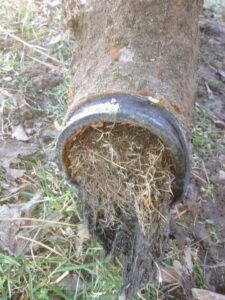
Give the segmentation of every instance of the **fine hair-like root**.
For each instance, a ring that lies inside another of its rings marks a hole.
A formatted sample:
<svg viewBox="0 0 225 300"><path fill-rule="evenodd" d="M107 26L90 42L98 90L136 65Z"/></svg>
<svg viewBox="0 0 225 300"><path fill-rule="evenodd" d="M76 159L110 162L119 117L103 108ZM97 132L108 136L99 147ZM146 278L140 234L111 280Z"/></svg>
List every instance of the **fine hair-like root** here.
<svg viewBox="0 0 225 300"><path fill-rule="evenodd" d="M89 231L99 242L103 247L106 254L110 253L115 256L123 257L123 285L120 292L125 292L126 300L132 299L142 284L148 284L166 247L169 233L170 208L173 192L173 186L175 170L173 160L170 152L157 137L153 135L146 129L129 124L119 123L106 123L84 128L72 141L68 153L69 176L79 187L84 215L88 222Z"/></svg>
<svg viewBox="0 0 225 300"><path fill-rule="evenodd" d="M174 179L172 159L169 152L158 138L150 134L146 129L127 124L117 123L113 124L108 123L101 128L87 128L81 135L71 149L69 158L71 175L74 181L78 183L83 193L82 198L83 204L92 210L95 221L99 213L104 217L105 227L114 227L120 220L121 214L137 218L144 233L151 224L154 213L158 214L163 218L160 212L160 206L167 196L172 196L172 184Z"/></svg>

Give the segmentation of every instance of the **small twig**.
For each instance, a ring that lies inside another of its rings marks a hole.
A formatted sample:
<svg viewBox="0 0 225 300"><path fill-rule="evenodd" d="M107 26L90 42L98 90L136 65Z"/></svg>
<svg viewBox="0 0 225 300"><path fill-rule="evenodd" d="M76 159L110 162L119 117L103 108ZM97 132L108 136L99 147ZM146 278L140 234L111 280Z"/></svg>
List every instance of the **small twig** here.
<svg viewBox="0 0 225 300"><path fill-rule="evenodd" d="M225 267L225 262L223 262L213 265L204 265L204 268L209 269L218 268Z"/></svg>
<svg viewBox="0 0 225 300"><path fill-rule="evenodd" d="M42 196L42 192L38 190L35 194L28 202L24 204L21 210L26 216L29 216L36 206L38 201Z"/></svg>
<svg viewBox="0 0 225 300"><path fill-rule="evenodd" d="M209 86L207 82L205 80L205 86L207 91L208 97L209 100L213 100L214 98L213 92L212 91Z"/></svg>
<svg viewBox="0 0 225 300"><path fill-rule="evenodd" d="M208 182L202 178L194 172L192 170L192 174L194 178L198 179L204 183L205 184Z"/></svg>
<svg viewBox="0 0 225 300"><path fill-rule="evenodd" d="M59 277L55 280L54 284L57 284L63 280L69 273L69 271L64 272L60 277Z"/></svg>
<svg viewBox="0 0 225 300"><path fill-rule="evenodd" d="M207 172L204 161L202 159L202 163L205 174L207 181L208 184L210 184L210 182Z"/></svg>
<svg viewBox="0 0 225 300"><path fill-rule="evenodd" d="M93 153L93 154L99 157L112 164L122 169L126 170L127 169L123 167L108 159L107 158L100 155L94 152Z"/></svg>
<svg viewBox="0 0 225 300"><path fill-rule="evenodd" d="M166 292L169 293L170 293L175 290L181 287L183 287L179 284L174 284L174 286Z"/></svg>
<svg viewBox="0 0 225 300"><path fill-rule="evenodd" d="M32 56L28 56L28 57L37 62L47 67L48 68L52 69L61 74L63 74L68 70L63 70L58 66L56 66L52 64L42 61Z"/></svg>
<svg viewBox="0 0 225 300"><path fill-rule="evenodd" d="M22 239L28 241L32 243L34 243L47 249L51 252L56 254L57 255L61 257L63 257L63 255L57 251L46 245L40 242L30 238L19 235L17 235L16 238Z"/></svg>
<svg viewBox="0 0 225 300"><path fill-rule="evenodd" d="M27 184L23 184L25 185L21 185L18 190L12 193L5 197L0 199L0 204L2 204L6 202L11 199L11 198L16 196L21 193L21 190L25 188L26 186L27 188Z"/></svg>
<svg viewBox="0 0 225 300"><path fill-rule="evenodd" d="M5 245L5 244L0 238L0 250L1 250L5 251L9 253L9 255L14 256L14 252L11 250L9 246Z"/></svg>
<svg viewBox="0 0 225 300"><path fill-rule="evenodd" d="M39 50L37 46L30 44L27 42L23 40L17 36L11 33L6 30L5 30L1 27L0 26L0 31L6 35L7 35L21 43L27 47L38 53L43 55L56 62L60 64L63 62L61 62L57 59L48 54L43 51Z"/></svg>
<svg viewBox="0 0 225 300"><path fill-rule="evenodd" d="M181 217L188 212L188 209L184 209L182 212L178 212L180 211L176 208L178 207L175 208L176 210L177 215L176 215L175 219L179 219L179 221Z"/></svg>
<svg viewBox="0 0 225 300"><path fill-rule="evenodd" d="M29 221L38 222L47 223L55 225L72 226L76 226L73 224L67 223L56 221L43 219L31 218L21 217L17 217L19 218L1 218L1 222L6 221L11 221L11 222L19 220L22 221Z"/></svg>
<svg viewBox="0 0 225 300"><path fill-rule="evenodd" d="M9 202L7 201L11 199L11 198L16 196L20 194L20 191L18 191L16 192L11 194L1 199L0 200L0 204L5 204L3 203Z"/></svg>

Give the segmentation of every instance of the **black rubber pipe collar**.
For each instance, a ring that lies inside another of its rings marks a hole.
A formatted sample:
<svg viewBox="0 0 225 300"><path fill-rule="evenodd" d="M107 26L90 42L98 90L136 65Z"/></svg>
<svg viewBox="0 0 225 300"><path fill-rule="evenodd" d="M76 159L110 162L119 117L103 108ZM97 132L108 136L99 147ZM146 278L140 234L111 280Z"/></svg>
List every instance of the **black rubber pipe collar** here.
<svg viewBox="0 0 225 300"><path fill-rule="evenodd" d="M171 152L176 165L175 168L176 172L175 177L176 187L174 196L174 200L182 200L186 192L190 177L190 161L188 143L185 135L181 126L173 115L169 111L164 108L159 107L144 97L135 96L117 93L115 94L88 100L79 105L76 110L70 116L65 127L58 138L56 149L56 159L60 169L65 171L63 159L64 148L68 140L79 130L85 126L90 126L94 123L99 122L129 122L147 129L153 134L160 138L164 144Z"/></svg>

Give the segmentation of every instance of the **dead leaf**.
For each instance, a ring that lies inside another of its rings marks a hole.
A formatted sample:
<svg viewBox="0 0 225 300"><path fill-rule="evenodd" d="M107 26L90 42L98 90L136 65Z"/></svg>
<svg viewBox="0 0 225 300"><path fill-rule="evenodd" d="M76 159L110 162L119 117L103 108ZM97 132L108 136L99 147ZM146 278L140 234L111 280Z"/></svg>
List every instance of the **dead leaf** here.
<svg viewBox="0 0 225 300"><path fill-rule="evenodd" d="M63 33L62 31L57 33L56 34L51 36L47 42L46 45L46 47L52 47L59 43L63 38Z"/></svg>
<svg viewBox="0 0 225 300"><path fill-rule="evenodd" d="M66 229L63 230L64 235L68 238L70 238L74 237L75 234L72 228L68 226L64 228Z"/></svg>
<svg viewBox="0 0 225 300"><path fill-rule="evenodd" d="M14 104L18 106L18 107L25 106L29 106L25 99L25 96L22 94L15 94L13 98L14 102Z"/></svg>
<svg viewBox="0 0 225 300"><path fill-rule="evenodd" d="M67 276L62 280L61 284L66 287L66 289L74 292L79 293L84 287L83 281L82 280L78 275L74 274L67 274Z"/></svg>
<svg viewBox="0 0 225 300"><path fill-rule="evenodd" d="M221 70L216 73L219 75L219 76L222 82L225 82L225 71Z"/></svg>
<svg viewBox="0 0 225 300"><path fill-rule="evenodd" d="M219 173L219 178L221 181L225 181L225 172L222 170L220 170Z"/></svg>
<svg viewBox="0 0 225 300"><path fill-rule="evenodd" d="M9 199L15 196L21 192L27 185L23 185L19 184L21 185L14 187L12 187L12 183L10 186L9 192L6 196L2 197L1 196L0 203L0 204L4 204L9 201Z"/></svg>
<svg viewBox="0 0 225 300"><path fill-rule="evenodd" d="M52 0L54 1L49 1L47 2L49 7L54 8L60 5L61 5L61 1L59 0Z"/></svg>
<svg viewBox="0 0 225 300"><path fill-rule="evenodd" d="M12 81L12 77L10 76L5 76L7 77L3 77L2 79L7 82L8 82Z"/></svg>
<svg viewBox="0 0 225 300"><path fill-rule="evenodd" d="M19 239L19 243L16 245L15 250L15 255L20 256L25 254L30 251L30 241L27 239L34 239L35 236L35 241L37 241L37 243L32 243L32 249L35 250L39 247L41 246L40 243L45 244L41 242L41 241L46 238L46 237L50 230L54 225L50 222L50 223L46 222L43 227L36 226L34 221L30 220L26 220L25 224L34 225L28 230L29 229L24 229L20 231L20 236L23 236L23 238ZM20 210L24 213L25 212L26 217L30 217L29 216L35 207L39 199L37 195L41 196L40 192L39 190L29 202L31 203L33 202L35 197L36 197L35 201L31 207L29 208L30 204L28 203L24 205ZM54 221L58 222L66 217L65 216L64 214L60 212L56 212L48 216L48 220L46 221ZM54 245L61 237L56 234L58 233L56 233L52 235L47 237L48 241L51 241ZM25 210L24 212L24 208L25 206Z"/></svg>
<svg viewBox="0 0 225 300"><path fill-rule="evenodd" d="M25 171L24 169L20 169L18 168L12 167L13 162L17 164L21 162L20 157L25 157L33 154L37 152L38 148L39 147L35 144L30 143L26 143L19 141L9 139L1 142L0 147L0 162L5 171L4 177L4 181L8 182L7 181L7 178L13 178L14 180L19 178L23 176ZM10 181L10 186L12 186L12 181Z"/></svg>
<svg viewBox="0 0 225 300"><path fill-rule="evenodd" d="M178 274L177 274L175 270L171 267L163 268L165 267L160 267L157 273L157 278L160 283L168 283L179 282Z"/></svg>
<svg viewBox="0 0 225 300"><path fill-rule="evenodd" d="M18 124L20 125L13 126L12 129L12 137L18 140L19 141L28 141L29 139L29 138L26 133L24 128L23 128L22 124Z"/></svg>
<svg viewBox="0 0 225 300"><path fill-rule="evenodd" d="M187 268L190 274L193 272L193 267L191 253L191 248L192 247L188 246L186 248L185 246L184 253L184 261Z"/></svg>
<svg viewBox="0 0 225 300"><path fill-rule="evenodd" d="M8 254L13 255L14 255L14 251L16 242L16 238L15 237L18 231L19 231L20 225L21 222L17 220L13 221L8 221L12 218L16 218L20 217L20 211L18 208L14 207L10 207L7 205L2 205L4 206L0 206L0 213L1 217L0 222L0 250L8 252ZM8 220L4 220L5 219L6 219Z"/></svg>
<svg viewBox="0 0 225 300"><path fill-rule="evenodd" d="M214 120L214 123L216 127L223 130L224 128L225 130L225 122L221 120Z"/></svg>
<svg viewBox="0 0 225 300"><path fill-rule="evenodd" d="M210 100L214 100L214 95L212 91L207 83L208 82L205 82L205 86L207 91L209 101Z"/></svg>
<svg viewBox="0 0 225 300"><path fill-rule="evenodd" d="M33 154L37 152L38 148L37 144L28 143L24 143L20 141L17 141L9 139L1 142L0 149L0 160L2 163L3 167L7 169L10 167L10 163L15 159L22 157L25 157Z"/></svg>
<svg viewBox="0 0 225 300"><path fill-rule="evenodd" d="M193 298L194 296L196 300L225 300L225 296L220 294L216 293L206 290L202 289L192 288L192 292Z"/></svg>
<svg viewBox="0 0 225 300"><path fill-rule="evenodd" d="M0 87L0 92L3 96L7 97L11 97L10 98L14 96L14 95L5 89L1 88Z"/></svg>
<svg viewBox="0 0 225 300"><path fill-rule="evenodd" d="M63 128L63 126L59 124L57 120L54 120L54 129L55 127L56 131L61 132Z"/></svg>
<svg viewBox="0 0 225 300"><path fill-rule="evenodd" d="M25 203L21 209L21 213L22 212L24 216L29 217L36 206L38 202L42 196L42 192L41 191L37 191L34 195L29 201Z"/></svg>
<svg viewBox="0 0 225 300"><path fill-rule="evenodd" d="M7 89L0 88L0 92L3 96L8 97L12 99L15 105L19 107L24 105L28 105L25 99L25 96L22 94L16 93L18 94L14 94L6 90Z"/></svg>
<svg viewBox="0 0 225 300"><path fill-rule="evenodd" d="M88 229L88 227L86 223L82 223L84 224L79 224L78 226L78 230L76 242L75 242L77 250L77 255L78 257L80 253L84 242L90 239L90 235Z"/></svg>
<svg viewBox="0 0 225 300"><path fill-rule="evenodd" d="M82 223L84 224L79 224L78 227L78 232L77 236L83 241L85 241L89 239L90 239L90 235L88 229L88 227L86 223Z"/></svg>
<svg viewBox="0 0 225 300"><path fill-rule="evenodd" d="M183 268L181 264L178 260L174 260L173 262L173 266L176 272L179 276L179 278L182 278L183 272Z"/></svg>
<svg viewBox="0 0 225 300"><path fill-rule="evenodd" d="M0 217L1 215L0 224L0 250L5 251L10 255L17 255L23 241L19 240L17 242L16 236L19 231L23 221L18 219L23 215L29 216L35 207L42 194L39 190L29 201L22 206L18 206L4 205L0 206ZM20 255L24 253L21 252Z"/></svg>
<svg viewBox="0 0 225 300"><path fill-rule="evenodd" d="M14 169L10 168L9 170L8 168L8 175L10 176L15 180L22 177L26 171L25 169Z"/></svg>

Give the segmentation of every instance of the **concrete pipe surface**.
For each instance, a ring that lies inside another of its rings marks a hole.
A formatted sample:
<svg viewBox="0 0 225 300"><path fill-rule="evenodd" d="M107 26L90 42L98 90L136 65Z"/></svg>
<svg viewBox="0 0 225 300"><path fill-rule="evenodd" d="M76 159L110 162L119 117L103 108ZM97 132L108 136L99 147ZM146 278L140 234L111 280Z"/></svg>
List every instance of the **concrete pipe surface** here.
<svg viewBox="0 0 225 300"><path fill-rule="evenodd" d="M96 0L64 0L65 22L75 36L76 41L71 69L70 101L65 119L65 126L58 139L56 150L58 164L70 180L78 186L81 206L90 233L102 245L106 255L110 253L114 257L122 257L123 265L123 285L120 292L125 294L125 300L131 300L142 285L147 285L156 272L156 265L161 262L169 243L171 208L174 201L182 200L186 192L190 176L190 161L187 138L188 129L197 86L196 69L198 57L198 21L202 5L201 0L110 0L106 1Z"/></svg>
<svg viewBox="0 0 225 300"><path fill-rule="evenodd" d="M78 1L64 0L65 22L75 36L76 42L71 69L71 83L70 90L72 94L65 119L65 126L58 140L56 149L57 160L61 169L70 177L68 157L68 147L82 128L90 126L97 122L127 122L146 128L160 139L170 150L175 162L176 187L174 189L174 199L182 199L186 191L190 175L190 163L188 145L186 137L197 87L196 68L198 57L198 20L202 4L201 0L150 0L106 1L96 0Z"/></svg>

